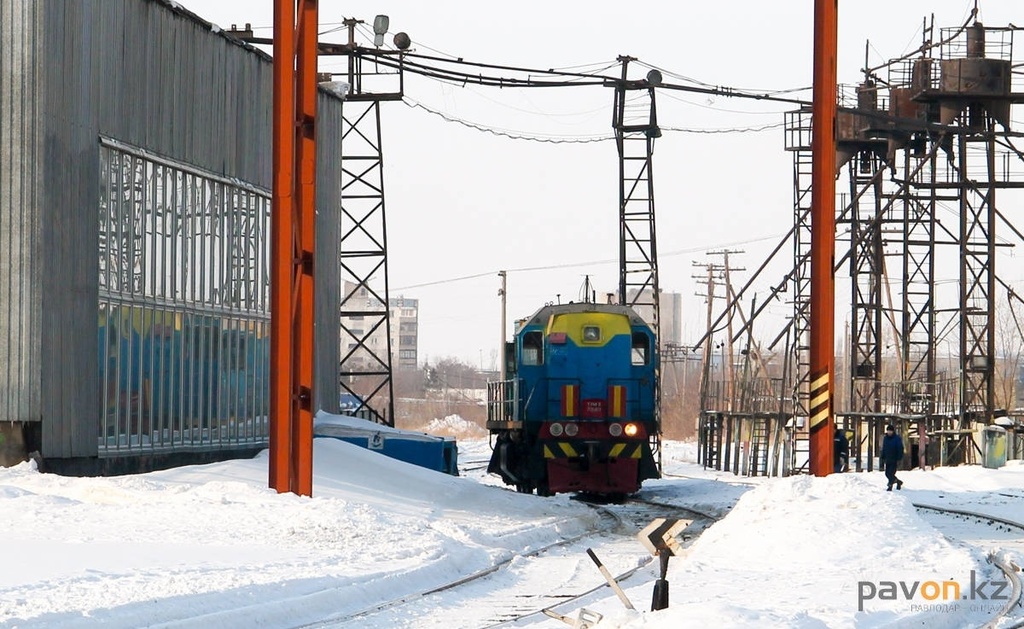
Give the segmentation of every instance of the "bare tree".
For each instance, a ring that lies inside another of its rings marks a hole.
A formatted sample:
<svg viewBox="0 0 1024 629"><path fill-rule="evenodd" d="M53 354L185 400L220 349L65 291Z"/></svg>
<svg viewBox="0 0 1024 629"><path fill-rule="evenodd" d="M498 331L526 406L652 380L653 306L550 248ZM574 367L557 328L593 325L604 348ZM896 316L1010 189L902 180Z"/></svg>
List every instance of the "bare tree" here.
<svg viewBox="0 0 1024 629"><path fill-rule="evenodd" d="M1016 386L1024 356L1024 304L1019 296L1010 291L1005 308L999 308L996 320L996 335L997 355L994 378L995 388L995 404L997 408L1011 409L1018 406Z"/></svg>

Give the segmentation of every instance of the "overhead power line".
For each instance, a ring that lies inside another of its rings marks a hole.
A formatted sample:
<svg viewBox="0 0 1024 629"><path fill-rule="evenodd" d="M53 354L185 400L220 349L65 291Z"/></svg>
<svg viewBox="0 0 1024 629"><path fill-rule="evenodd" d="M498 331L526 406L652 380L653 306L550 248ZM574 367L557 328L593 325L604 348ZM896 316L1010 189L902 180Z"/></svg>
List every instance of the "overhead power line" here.
<svg viewBox="0 0 1024 629"><path fill-rule="evenodd" d="M431 108L407 97L403 97L403 102L408 106L415 109L421 109L446 121L464 126L472 129L502 137L513 139L558 144L569 143L580 144L600 142L615 139L613 134L577 137L551 136L545 136L537 134L530 134L500 129L457 118Z"/></svg>
<svg viewBox="0 0 1024 629"><path fill-rule="evenodd" d="M809 100L784 97L772 92L755 93L724 86L683 85L663 82L653 85L644 80L625 80L617 76L594 73L569 72L562 70L529 68L467 61L461 58L452 59L406 52L397 59L394 52L360 47L359 54L373 60L383 66L457 84L475 84L499 87L536 88L598 86L614 87L624 82L637 88L656 87L661 90L670 90L728 97L803 105L811 105ZM493 73L495 71L508 72L517 76L508 76ZM462 68L479 69L475 73Z"/></svg>
<svg viewBox="0 0 1024 629"><path fill-rule="evenodd" d="M508 273L518 272L516 273L546 271L618 263L618 259L605 259L603 260L596 260L540 266L502 269ZM705 251L710 252L717 249L777 239L779 235L773 235L716 245L694 247L672 251L660 254L660 257L665 258ZM499 272L499 269L485 272L400 287L392 290L401 291L452 283L492 276Z"/></svg>
<svg viewBox="0 0 1024 629"><path fill-rule="evenodd" d="M402 101L411 108L423 110L446 121L479 131L506 138L556 144L586 144L613 140L615 136L611 134L584 136L562 136L535 134L502 129L458 118L431 108L406 96ZM783 127L785 122L751 127L704 128L661 127L662 131L695 134L714 134L755 133Z"/></svg>

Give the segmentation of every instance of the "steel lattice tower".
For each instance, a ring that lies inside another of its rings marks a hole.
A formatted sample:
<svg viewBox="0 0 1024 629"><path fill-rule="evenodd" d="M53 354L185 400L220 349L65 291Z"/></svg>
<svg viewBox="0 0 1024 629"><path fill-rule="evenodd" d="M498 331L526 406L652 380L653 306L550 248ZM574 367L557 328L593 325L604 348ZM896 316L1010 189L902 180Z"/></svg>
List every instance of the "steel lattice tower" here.
<svg viewBox="0 0 1024 629"><path fill-rule="evenodd" d="M791 277L793 289L791 328L793 332L790 350L793 372L790 378L794 417L805 418L809 416L810 343L810 262L811 230L811 182L813 158L811 148L811 112L809 107L798 111L785 113L786 149L793 154L794 225L793 237L794 267Z"/></svg>
<svg viewBox="0 0 1024 629"><path fill-rule="evenodd" d="M342 283L340 309L342 334L339 379L341 389L359 397L378 422L394 425L387 255L387 238L379 100L360 101L350 97L343 106L341 240L340 257ZM379 330L383 330L384 347L374 346L371 341L380 338Z"/></svg>
<svg viewBox="0 0 1024 629"><path fill-rule="evenodd" d="M935 268L937 195L934 187L937 163L934 145L931 151L925 152L926 135L911 140L911 147L904 151L902 167L902 185L899 191L898 202L903 214L902 253L901 347L902 353L901 378L902 386L900 412L930 415L936 410L936 390L935 327ZM918 194L916 188L921 188L924 194Z"/></svg>
<svg viewBox="0 0 1024 629"><path fill-rule="evenodd" d="M883 271L882 228L883 218L881 174L884 166L876 154L868 150L858 151L848 165L850 234L851 314L851 351L849 369L851 377L849 410L855 412L879 412L881 408L880 382L882 369L882 297Z"/></svg>
<svg viewBox="0 0 1024 629"><path fill-rule="evenodd" d="M618 152L620 176L619 199L620 248L619 303L634 307L651 325L659 346L663 346L660 330L659 302L660 296L658 277L654 192L652 158L655 139L661 135L656 116L655 86L661 82L660 73L652 69L645 80L631 81L627 79L628 65L633 58L621 55L622 78L615 86L613 124ZM659 371L655 385L655 419L659 427L659 435L651 435L660 463L660 425L661 375ZM642 97L627 102L627 94L639 92Z"/></svg>
<svg viewBox="0 0 1024 629"><path fill-rule="evenodd" d="M996 189L1014 186L1007 172L1001 181L996 168L998 140L1009 132L1010 104L1024 101L1021 95L1012 93L1012 31L1000 29L991 30L976 22L964 29L943 29L939 59L926 57L915 60L912 67L910 89L913 100L927 108L929 118L941 128L931 136L932 154L945 156L944 168L933 158L921 169L926 175L917 180L916 196L934 204L934 199L945 199L955 203L959 219L958 243L959 279L958 322L961 378L958 430L969 430L971 422L990 423L996 411L995 386L995 261L997 205Z"/></svg>
<svg viewBox="0 0 1024 629"><path fill-rule="evenodd" d="M361 20L347 19L343 22L348 30L348 44L321 46L322 54L347 56L348 65L345 101L342 110L342 166L340 228L341 295L339 316L341 324L339 382L341 391L356 395L362 402L354 412L387 425L394 425L394 407L387 239L380 106L381 101L401 100L404 86L402 71L382 72L376 64L364 70L363 63L367 50L355 43L355 29ZM393 91L364 89L364 77L379 86L383 78L384 84L398 87Z"/></svg>
<svg viewBox="0 0 1024 629"><path fill-rule="evenodd" d="M837 222L848 220L850 227L849 265L851 282L851 329L848 370L850 380L849 395L849 410L855 413L869 413L882 411L881 387L882 363L883 287L884 282L883 233L891 203L884 204L883 179L888 167L884 159L888 145L884 130L877 125L878 90L874 80L867 79L856 87L855 107L841 109L837 114L837 164L846 163L849 199ZM841 100L847 97L841 90Z"/></svg>

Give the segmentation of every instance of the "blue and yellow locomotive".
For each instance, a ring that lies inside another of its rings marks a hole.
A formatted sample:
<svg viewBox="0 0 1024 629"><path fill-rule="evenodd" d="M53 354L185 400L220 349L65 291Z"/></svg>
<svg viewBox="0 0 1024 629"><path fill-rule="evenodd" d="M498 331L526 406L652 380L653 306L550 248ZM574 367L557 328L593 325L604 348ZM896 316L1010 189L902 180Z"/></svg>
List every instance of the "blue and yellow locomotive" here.
<svg viewBox="0 0 1024 629"><path fill-rule="evenodd" d="M578 303L545 306L518 325L514 341L506 346L507 380L489 384L488 428L493 438L493 451L488 469L521 492L548 495L564 492L622 496L638 491L643 480L660 477L655 451L661 439L656 410L656 390L659 365L656 338L650 327L630 307L608 304Z"/></svg>

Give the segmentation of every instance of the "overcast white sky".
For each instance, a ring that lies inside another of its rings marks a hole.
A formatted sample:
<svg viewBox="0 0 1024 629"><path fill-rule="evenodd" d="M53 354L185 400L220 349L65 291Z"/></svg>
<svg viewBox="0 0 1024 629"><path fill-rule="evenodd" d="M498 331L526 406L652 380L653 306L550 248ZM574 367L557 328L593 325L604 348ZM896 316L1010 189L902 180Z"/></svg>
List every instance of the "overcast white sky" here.
<svg viewBox="0 0 1024 629"><path fill-rule="evenodd" d="M500 324L497 270L508 269L508 321L528 315L546 301L575 299L587 273L600 293L616 290L618 270L618 160L614 143L555 144L503 138L446 121L397 101L382 108L391 295L420 299L420 361L451 355L488 368L497 352ZM509 2L320 1L321 32L334 29L345 16L371 21L378 12L390 15L391 32L408 32L418 52L451 54L472 61L541 68L602 67L624 54L707 84L759 90L778 90L811 86L813 2L728 1L691 3ZM746 252L731 257L742 283L792 225L792 160L783 143L783 104L663 92L658 95L659 123L665 128L714 129L781 125L765 131L710 135L667 131L657 144L654 161L661 287L684 295L684 340L696 340L706 321L692 262L717 261L705 252L725 247ZM547 90L523 90L451 85L408 76L406 97L453 117L521 134L584 137L611 134L612 89L600 87ZM934 12L936 28L962 24L974 0L841 0L838 81L851 85L861 80L866 40L872 66L909 52L920 44L922 20ZM222 27L250 22L260 35L271 36L272 2L179 0L181 4ZM979 15L988 26L1024 23L1024 13L1018 0L982 0ZM759 336L771 340L792 308L780 303L771 308ZM757 289L761 300L793 265L786 255ZM343 41L343 31L323 34L323 41ZM516 271L534 267L557 267L546 271ZM841 305L848 291L836 288ZM810 99L810 89L793 95Z"/></svg>

